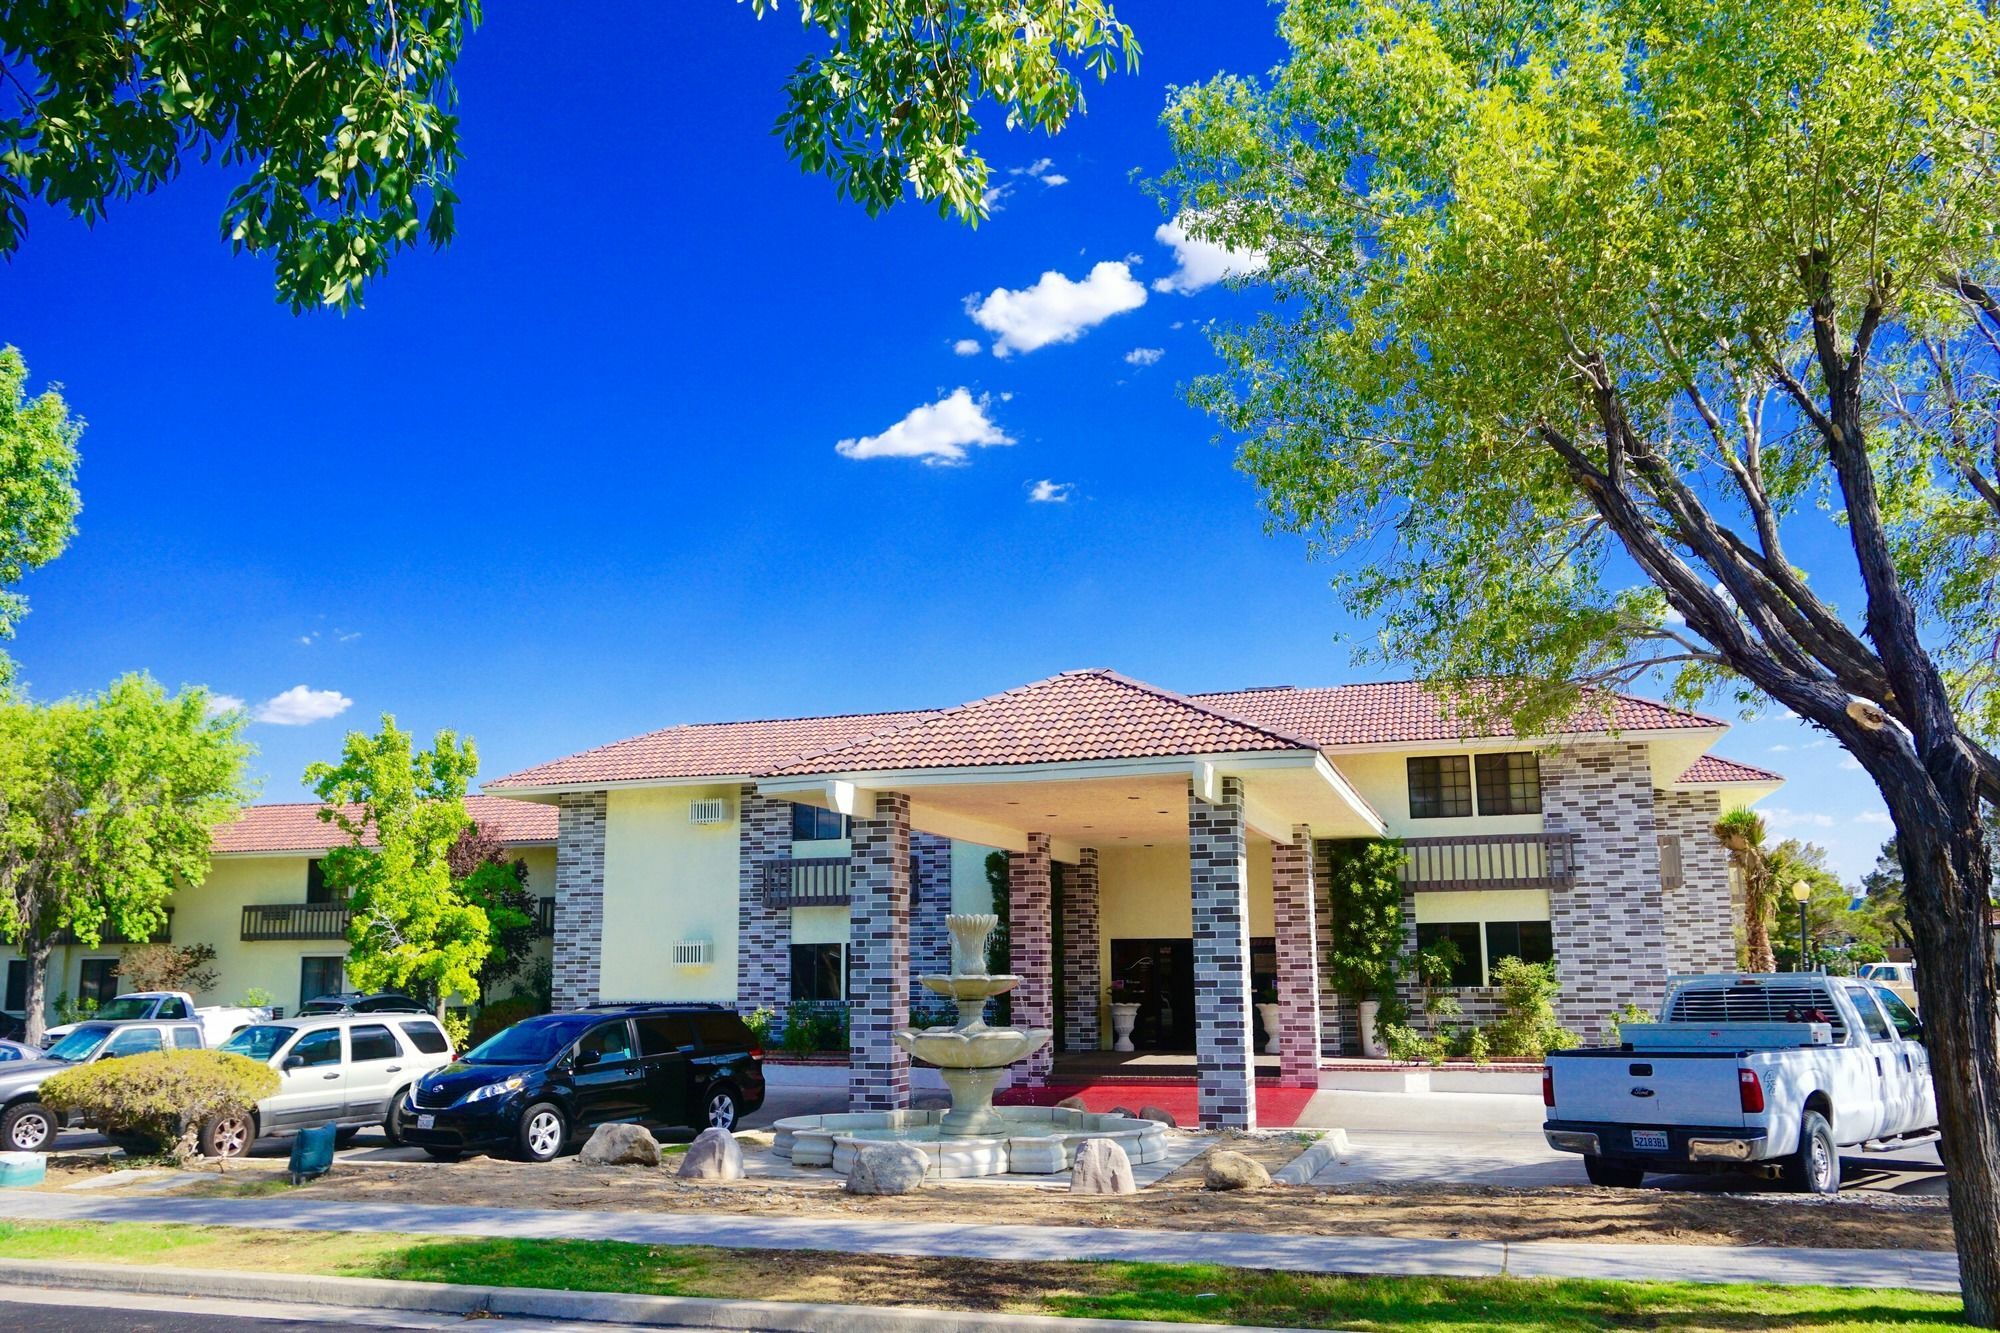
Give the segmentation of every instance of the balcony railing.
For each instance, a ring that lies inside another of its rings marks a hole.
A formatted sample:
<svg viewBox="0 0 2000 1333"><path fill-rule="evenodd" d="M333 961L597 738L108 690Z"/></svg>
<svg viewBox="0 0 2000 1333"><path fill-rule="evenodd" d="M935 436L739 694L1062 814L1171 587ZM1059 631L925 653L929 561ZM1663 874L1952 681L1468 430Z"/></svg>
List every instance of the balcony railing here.
<svg viewBox="0 0 2000 1333"><path fill-rule="evenodd" d="M1410 888L1424 892L1511 889L1543 889L1571 885L1575 877L1575 848L1580 836L1570 832L1547 832L1535 834L1491 834L1403 839L1406 856L1401 878Z"/></svg>
<svg viewBox="0 0 2000 1333"><path fill-rule="evenodd" d="M119 945L139 942L154 943L171 943L171 933L173 908L166 908L166 921L144 941L135 941L107 921L100 930L99 946ZM64 927L53 939L57 945L73 945L79 942L73 928Z"/></svg>
<svg viewBox="0 0 2000 1333"><path fill-rule="evenodd" d="M842 856L779 859L761 863L763 901L767 908L826 906L847 906L850 901L850 859Z"/></svg>
<svg viewBox="0 0 2000 1333"><path fill-rule="evenodd" d="M345 939L350 913L345 903L280 903L247 905L242 908L240 939L246 942Z"/></svg>

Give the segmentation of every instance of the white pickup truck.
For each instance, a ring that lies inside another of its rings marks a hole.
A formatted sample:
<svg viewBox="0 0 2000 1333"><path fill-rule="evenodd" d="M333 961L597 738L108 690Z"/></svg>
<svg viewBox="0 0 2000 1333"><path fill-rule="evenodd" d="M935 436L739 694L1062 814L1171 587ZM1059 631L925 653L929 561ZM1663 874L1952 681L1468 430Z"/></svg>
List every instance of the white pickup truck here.
<svg viewBox="0 0 2000 1333"><path fill-rule="evenodd" d="M1729 974L1673 978L1658 1024L1626 1024L1621 1046L1552 1052L1544 1070L1545 1136L1552 1148L1582 1154L1593 1184L1635 1187L1646 1173L1753 1169L1778 1173L1800 1190L1832 1195L1840 1186L1839 1146L1921 1138L1935 1132L1937 1121L1932 1076L1918 1018L1893 992L1868 982L1813 974Z"/></svg>
<svg viewBox="0 0 2000 1333"><path fill-rule="evenodd" d="M45 1049L51 1047L85 1021L114 1022L139 1021L195 1021L200 1023L207 1047L215 1047L245 1027L271 1020L271 1011L267 1008L231 1006L196 1007L192 996L183 992L149 991L126 993L106 1002L86 1019L46 1029L43 1039Z"/></svg>

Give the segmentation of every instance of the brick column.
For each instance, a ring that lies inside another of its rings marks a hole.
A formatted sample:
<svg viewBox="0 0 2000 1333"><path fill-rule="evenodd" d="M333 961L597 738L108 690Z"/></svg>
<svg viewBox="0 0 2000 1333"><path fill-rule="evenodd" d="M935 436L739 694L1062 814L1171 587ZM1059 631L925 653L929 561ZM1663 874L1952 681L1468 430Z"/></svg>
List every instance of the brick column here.
<svg viewBox="0 0 2000 1333"><path fill-rule="evenodd" d="M1065 1012L1063 1018L1064 1045L1067 1051L1094 1051L1100 1048L1100 1013L1101 991L1098 852L1093 848L1082 848L1073 871L1066 877L1062 927L1064 951Z"/></svg>
<svg viewBox="0 0 2000 1333"><path fill-rule="evenodd" d="M925 975L942 975L950 973L950 938L945 919L951 910L951 840L937 835L912 831L910 837L913 861L909 943L912 1006L946 1016L955 1016L955 1009L948 1001L921 987L918 979Z"/></svg>
<svg viewBox="0 0 2000 1333"><path fill-rule="evenodd" d="M1296 825L1291 842L1274 844L1272 858L1273 916L1278 975L1280 1070L1283 1084L1294 1087L1316 1087L1318 1082L1320 1032L1319 983L1313 845L1309 826Z"/></svg>
<svg viewBox="0 0 2000 1333"><path fill-rule="evenodd" d="M1194 966L1199 1121L1204 1128L1256 1128L1252 1042L1246 840L1241 779L1223 777L1219 803L1210 804L1190 789L1188 823Z"/></svg>
<svg viewBox="0 0 2000 1333"><path fill-rule="evenodd" d="M1010 852L1010 966L1024 980L1010 993L1013 1026L1025 1029L1053 1029L1053 959L1050 837L1044 833L1028 833L1026 852ZM1044 1085L1052 1068L1053 1051L1045 1045L1019 1067L1028 1086Z"/></svg>
<svg viewBox="0 0 2000 1333"><path fill-rule="evenodd" d="M762 865L772 861L789 861L791 854L791 803L760 795L754 786L746 785L739 790L739 905L736 1004L744 1014L761 1007L770 1009L782 1017L790 1001L790 907L769 908L764 903Z"/></svg>
<svg viewBox="0 0 2000 1333"><path fill-rule="evenodd" d="M850 860L850 1109L854 1111L898 1110L909 1105L908 1055L891 1041L891 1034L907 1026L909 1010L910 843L908 795L898 792L876 793L874 818L853 818Z"/></svg>
<svg viewBox="0 0 2000 1333"><path fill-rule="evenodd" d="M1568 746L1542 761L1544 827L1582 835L1573 852L1574 882L1549 891L1552 943L1562 992L1556 1003L1561 1023L1593 1040L1608 1016L1627 1001L1655 1010L1663 996L1668 946L1661 899L1659 856L1648 751L1642 743L1612 742Z"/></svg>
<svg viewBox="0 0 2000 1333"><path fill-rule="evenodd" d="M1663 890L1663 923L1667 939L1667 968L1669 972L1703 973L1735 970L1736 960L1735 935L1740 917L1733 902L1729 854L1712 829L1721 812L1720 794L1714 791L1653 792L1657 832L1662 837L1677 835L1680 845L1683 884L1676 890Z"/></svg>
<svg viewBox="0 0 2000 1333"><path fill-rule="evenodd" d="M578 1008L599 1002L604 904L604 873L607 796L606 791L560 794L558 805L555 926L552 944L552 1007L558 1011Z"/></svg>
<svg viewBox="0 0 2000 1333"><path fill-rule="evenodd" d="M1348 1029L1356 1026L1347 1006L1335 991L1331 971L1324 965L1333 948L1332 932L1333 918L1331 892L1332 840L1320 840L1313 845L1313 884L1315 904L1316 961L1318 965L1318 998L1321 1021L1321 1053L1323 1058L1336 1058L1346 1055L1352 1049Z"/></svg>

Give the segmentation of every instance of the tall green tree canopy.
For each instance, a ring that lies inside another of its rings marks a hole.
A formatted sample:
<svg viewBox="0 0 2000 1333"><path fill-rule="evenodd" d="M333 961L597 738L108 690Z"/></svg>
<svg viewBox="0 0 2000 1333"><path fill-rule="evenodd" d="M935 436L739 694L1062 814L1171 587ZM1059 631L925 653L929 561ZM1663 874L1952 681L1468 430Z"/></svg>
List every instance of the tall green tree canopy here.
<svg viewBox="0 0 2000 1333"><path fill-rule="evenodd" d="M240 712L212 713L208 693L195 687L170 696L154 680L135 675L121 678L100 694L39 704L20 698L0 699L0 935L18 946L29 963L26 1007L29 1040L38 1040L43 1026L48 958L58 932L68 929L88 948L112 933L141 942L165 925L167 904L178 887L200 883L208 871L211 827L232 817L246 796L245 767L249 752Z"/></svg>
<svg viewBox="0 0 2000 1333"><path fill-rule="evenodd" d="M462 799L477 768L476 747L447 729L436 733L430 750L416 751L412 738L384 714L377 734L348 733L339 763L313 763L303 779L328 806L319 815L347 835L348 844L330 849L322 861L326 885L344 898L350 910L348 978L360 990L405 989L441 1008L453 996L467 1002L480 998L479 974L490 952L490 924L485 911L462 895L452 873L452 852L470 821Z"/></svg>
<svg viewBox="0 0 2000 1333"><path fill-rule="evenodd" d="M1195 391L1244 442L1243 464L1265 489L1274 518L1341 560L1338 586L1355 610L1381 623L1382 649L1446 686L1497 680L1478 700L1536 730L1579 703L1581 686L1669 672L1686 698L1721 687L1776 701L1842 743L1880 788L1898 833L1940 1104L1967 1311L1976 1323L2000 1323L2000 1071L1980 803L2000 796L1997 562L2000 558L2000 281L1999 21L1971 0L1532 0L1495 8L1435 0L1291 0L1279 21L1290 57L1265 79L1226 76L1179 94L1167 113L1179 164L1161 185L1192 235L1265 255L1276 300L1264 318L1217 336L1225 367Z"/></svg>
<svg viewBox="0 0 2000 1333"><path fill-rule="evenodd" d="M49 387L31 400L26 394L27 367L15 347L0 348L0 639L9 638L26 608L26 598L12 589L29 571L51 561L62 552L73 533L81 503L75 485L82 423L72 417L59 391ZM10 660L0 652L0 685L10 676Z"/></svg>

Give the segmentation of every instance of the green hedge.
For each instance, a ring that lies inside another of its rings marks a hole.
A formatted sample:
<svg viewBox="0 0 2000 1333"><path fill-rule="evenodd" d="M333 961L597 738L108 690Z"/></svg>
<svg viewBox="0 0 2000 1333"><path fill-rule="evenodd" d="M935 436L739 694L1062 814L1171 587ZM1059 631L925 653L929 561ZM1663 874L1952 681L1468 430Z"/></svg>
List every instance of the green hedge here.
<svg viewBox="0 0 2000 1333"><path fill-rule="evenodd" d="M171 1050L102 1060L54 1075L41 1086L40 1100L58 1112L79 1114L86 1123L108 1133L160 1143L174 1143L186 1129L225 1111L251 1111L261 1099L277 1093L280 1075L266 1064L237 1055L208 1050Z"/></svg>

